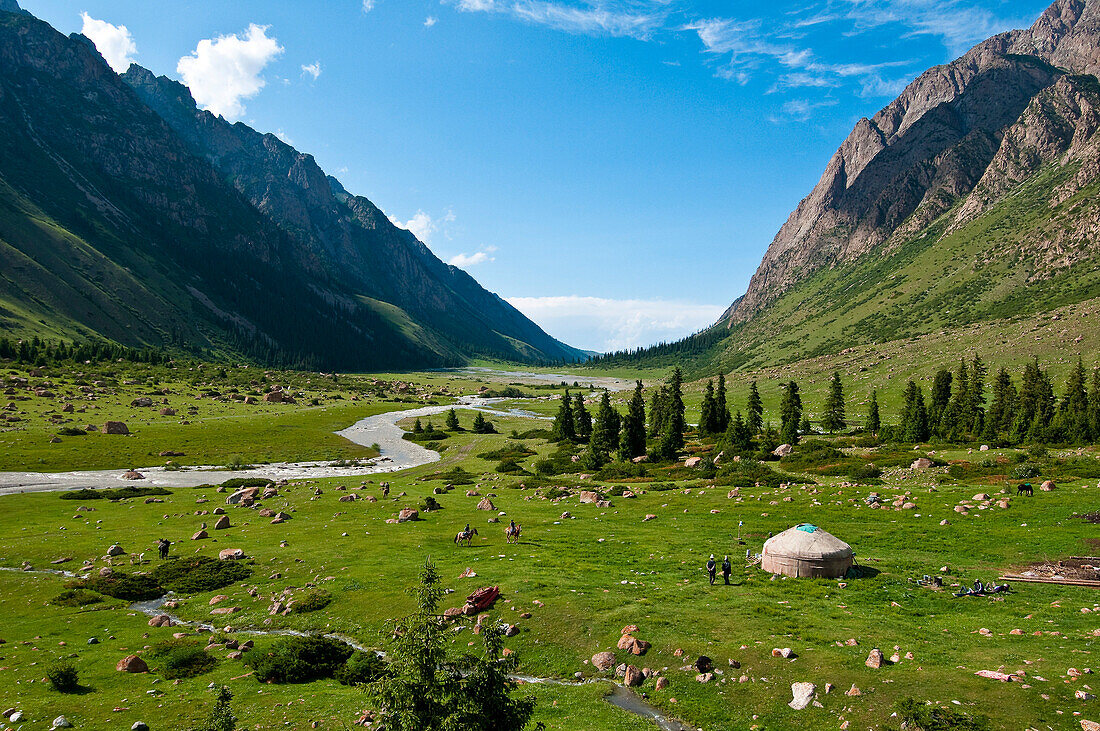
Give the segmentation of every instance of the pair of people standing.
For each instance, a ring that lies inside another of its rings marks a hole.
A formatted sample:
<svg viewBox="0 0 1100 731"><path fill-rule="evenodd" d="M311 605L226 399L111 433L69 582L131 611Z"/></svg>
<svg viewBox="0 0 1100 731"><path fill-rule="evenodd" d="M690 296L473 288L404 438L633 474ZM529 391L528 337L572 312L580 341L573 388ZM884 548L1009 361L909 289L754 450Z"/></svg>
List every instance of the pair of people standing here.
<svg viewBox="0 0 1100 731"><path fill-rule="evenodd" d="M717 565L714 554L711 554L707 562L706 567L709 579L709 582L712 586L716 580ZM732 569L731 563L728 555L726 555L721 565L722 573L725 585L730 585L730 577Z"/></svg>

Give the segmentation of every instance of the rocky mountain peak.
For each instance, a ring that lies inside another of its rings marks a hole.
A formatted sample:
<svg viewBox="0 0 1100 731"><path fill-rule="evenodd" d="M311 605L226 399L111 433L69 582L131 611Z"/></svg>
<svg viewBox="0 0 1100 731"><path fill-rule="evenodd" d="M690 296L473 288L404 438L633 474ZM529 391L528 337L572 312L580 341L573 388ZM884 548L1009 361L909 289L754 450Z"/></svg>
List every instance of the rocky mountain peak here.
<svg viewBox="0 0 1100 731"><path fill-rule="evenodd" d="M0 12L19 13L28 14L24 10L23 11L16 0L0 0Z"/></svg>
<svg viewBox="0 0 1100 731"><path fill-rule="evenodd" d="M1040 93L1068 74L1096 74L1100 69L1100 0L1057 0L1027 29L1004 32L981 43L953 62L931 68L909 84L900 95L871 118L861 118L827 165L820 181L781 227L744 295L721 318L729 324L748 320L770 302L820 268L850 262L902 236L920 230L971 193L981 180L986 203L1006 188L994 175L986 175L987 169L997 158L1005 135ZM1066 148L1046 142L1043 152L1032 156L1035 161L1050 161L1051 150ZM969 203L961 211L982 211L986 204ZM1028 128L1033 136L1039 128L1033 123ZM1012 167L1001 161L999 170Z"/></svg>

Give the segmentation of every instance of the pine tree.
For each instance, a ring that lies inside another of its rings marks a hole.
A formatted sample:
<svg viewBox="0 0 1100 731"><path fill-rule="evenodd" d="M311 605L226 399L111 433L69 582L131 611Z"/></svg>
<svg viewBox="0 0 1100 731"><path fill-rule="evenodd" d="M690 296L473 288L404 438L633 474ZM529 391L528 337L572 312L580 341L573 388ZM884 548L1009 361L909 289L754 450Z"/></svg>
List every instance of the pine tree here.
<svg viewBox="0 0 1100 731"><path fill-rule="evenodd" d="M751 385L747 403L747 414L746 419L747 425L753 435L760 434L763 427L763 409L762 400L758 389L757 382L753 381Z"/></svg>
<svg viewBox="0 0 1100 731"><path fill-rule="evenodd" d="M834 372L824 406L822 418L822 427L831 434L845 428L846 408L842 382L839 372Z"/></svg>
<svg viewBox="0 0 1100 731"><path fill-rule="evenodd" d="M480 411L478 411L475 416L472 427L473 432L479 434L490 434L495 433L495 429L491 422L486 419Z"/></svg>
<svg viewBox="0 0 1100 731"><path fill-rule="evenodd" d="M668 436L672 447L677 453L684 449L685 409L682 394L682 370L677 366L673 370L668 383L669 389L668 422L665 428L665 432Z"/></svg>
<svg viewBox="0 0 1100 731"><path fill-rule="evenodd" d="M941 369L936 372L934 379L931 396L931 401L928 409L929 415L929 427L931 432L939 436L944 436L943 425L944 414L950 402L952 393L952 373L945 369Z"/></svg>
<svg viewBox="0 0 1100 731"><path fill-rule="evenodd" d="M728 429L730 422L730 414L727 399L726 384L724 374L719 374L718 379L718 383L715 396L715 403L717 418L717 433L723 433Z"/></svg>
<svg viewBox="0 0 1100 731"><path fill-rule="evenodd" d="M567 389L561 398L559 408L554 420L552 429L553 441L575 440L576 436L570 395Z"/></svg>
<svg viewBox="0 0 1100 731"><path fill-rule="evenodd" d="M461 429L455 408L451 408L448 412L445 421L446 428L450 431L457 431Z"/></svg>
<svg viewBox="0 0 1100 731"><path fill-rule="evenodd" d="M1017 400L1017 394L1015 386L1007 369L1002 366L997 373L992 384L990 408L986 418L984 433L989 440L993 441L1011 435L1016 416Z"/></svg>
<svg viewBox="0 0 1100 731"><path fill-rule="evenodd" d="M909 380L906 389L904 397L904 405L900 420L899 428L902 440L914 443L924 442L929 438L928 417L922 390L913 380Z"/></svg>
<svg viewBox="0 0 1100 731"><path fill-rule="evenodd" d="M577 392L574 398L573 409L574 431L577 439L584 441L590 437L592 429L592 419L584 404L584 398L582 392Z"/></svg>
<svg viewBox="0 0 1100 731"><path fill-rule="evenodd" d="M417 418L414 423L412 431L415 434L422 434L424 430L419 418Z"/></svg>
<svg viewBox="0 0 1100 731"><path fill-rule="evenodd" d="M700 434L705 436L714 434L718 432L718 421L717 416L713 381L708 381L702 398L700 414L699 429Z"/></svg>
<svg viewBox="0 0 1100 731"><path fill-rule="evenodd" d="M987 373L987 368L979 356L975 355L970 366L968 386L966 396L966 407L965 412L966 418L965 431L968 436L975 437L983 432L985 413L984 407L985 403L985 385L984 380Z"/></svg>
<svg viewBox="0 0 1100 731"><path fill-rule="evenodd" d="M871 396L868 411L868 416L865 429L873 435L877 435L881 428L881 424L878 400L877 397L877 390L873 390Z"/></svg>
<svg viewBox="0 0 1100 731"><path fill-rule="evenodd" d="M727 442L734 448L741 452L746 452L752 449L752 434L747 424L742 417L739 410L733 418L727 431Z"/></svg>
<svg viewBox="0 0 1100 731"><path fill-rule="evenodd" d="M649 419L648 436L651 438L656 437L663 433L668 417L668 412L669 400L667 387L661 386L655 390L652 396L649 411Z"/></svg>
<svg viewBox="0 0 1100 731"><path fill-rule="evenodd" d="M646 453L645 407L642 383L639 379L636 383L635 391L628 406L628 411L623 420L622 436L620 442L620 459L627 461Z"/></svg>
<svg viewBox="0 0 1100 731"><path fill-rule="evenodd" d="M1077 365L1071 372L1067 382L1065 395L1059 405L1056 420L1061 436L1061 440L1077 444L1085 444L1090 442L1092 437L1089 420L1088 405L1088 394L1086 388L1087 375L1082 361L1079 357Z"/></svg>
<svg viewBox="0 0 1100 731"><path fill-rule="evenodd" d="M609 394L605 391L602 396L600 404L592 431L586 456L586 467L595 470L599 469L610 460L611 452L619 442L620 415L611 407Z"/></svg>
<svg viewBox="0 0 1100 731"><path fill-rule="evenodd" d="M786 384L780 407L781 426L780 431L780 439L787 444L796 445L799 441L799 427L802 419L803 411L798 384L792 380Z"/></svg>
<svg viewBox="0 0 1100 731"><path fill-rule="evenodd" d="M238 720L232 712L231 703L233 696L228 687L223 685L219 689L214 705L210 713L203 723L193 731L235 731Z"/></svg>

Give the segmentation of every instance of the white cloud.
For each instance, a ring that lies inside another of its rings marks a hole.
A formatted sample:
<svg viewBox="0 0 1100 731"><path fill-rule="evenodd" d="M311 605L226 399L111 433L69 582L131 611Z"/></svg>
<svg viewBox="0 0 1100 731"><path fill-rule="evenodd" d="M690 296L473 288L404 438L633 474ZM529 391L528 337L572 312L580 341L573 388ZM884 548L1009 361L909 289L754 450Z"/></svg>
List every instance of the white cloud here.
<svg viewBox="0 0 1100 731"><path fill-rule="evenodd" d="M588 0L578 6L554 0L510 0L504 3L493 0L451 0L458 10L466 12L488 12L503 13L521 21L545 26L575 34L598 35L647 39L656 31L662 27L669 14L669 0Z"/></svg>
<svg viewBox="0 0 1100 731"><path fill-rule="evenodd" d="M376 0L362 0L362 12L367 13L371 12L376 6Z"/></svg>
<svg viewBox="0 0 1100 731"><path fill-rule="evenodd" d="M424 22L424 26L429 28L433 26L438 22L438 18L434 16L428 16Z"/></svg>
<svg viewBox="0 0 1100 731"><path fill-rule="evenodd" d="M781 107L782 113L782 117L772 117L769 121L776 122L794 121L801 122L806 122L811 116L813 111L819 108L829 107L837 105L838 101L834 99L827 99L819 101L812 101L800 99L786 101Z"/></svg>
<svg viewBox="0 0 1100 731"><path fill-rule="evenodd" d="M286 144L293 146L293 141L282 129L278 129L274 134L279 139Z"/></svg>
<svg viewBox="0 0 1100 731"><path fill-rule="evenodd" d="M713 324L724 311L725 306L666 300L613 299L583 296L554 296L550 297L509 297L508 302L536 322L552 335L574 346L604 352L637 347L681 338Z"/></svg>
<svg viewBox="0 0 1100 731"><path fill-rule="evenodd" d="M200 41L191 55L180 58L177 71L201 107L229 119L237 119L245 113L244 100L255 96L267 84L261 75L263 68L284 51L275 38L267 36L268 27L251 24L243 39L235 34Z"/></svg>
<svg viewBox="0 0 1100 731"><path fill-rule="evenodd" d="M319 61L312 64L305 64L300 67L303 75L310 75L314 81L321 75L322 71L321 65Z"/></svg>
<svg viewBox="0 0 1100 731"><path fill-rule="evenodd" d="M444 229L446 225L456 220L455 212L448 210L441 218L435 218L422 210L418 210L416 214L406 222L402 222L393 216L387 216L394 225L408 230L415 235L417 239L426 244L431 245L434 234Z"/></svg>
<svg viewBox="0 0 1100 731"><path fill-rule="evenodd" d="M491 262L495 260L486 249L469 255L461 253L452 257L448 261L449 264L460 268L466 268L487 262Z"/></svg>
<svg viewBox="0 0 1100 731"><path fill-rule="evenodd" d="M896 24L908 29L906 35L928 35L937 37L952 54L961 55L972 45L1000 32L1014 28L1027 26L1027 18L1004 18L983 7L969 6L955 0L844 0L850 5L846 18L852 22L854 33L885 25Z"/></svg>
<svg viewBox="0 0 1100 731"><path fill-rule="evenodd" d="M130 32L124 24L118 26L90 17L87 12L82 12L81 16L83 23L81 33L91 40L112 69L117 73L124 73L133 61L137 48Z"/></svg>

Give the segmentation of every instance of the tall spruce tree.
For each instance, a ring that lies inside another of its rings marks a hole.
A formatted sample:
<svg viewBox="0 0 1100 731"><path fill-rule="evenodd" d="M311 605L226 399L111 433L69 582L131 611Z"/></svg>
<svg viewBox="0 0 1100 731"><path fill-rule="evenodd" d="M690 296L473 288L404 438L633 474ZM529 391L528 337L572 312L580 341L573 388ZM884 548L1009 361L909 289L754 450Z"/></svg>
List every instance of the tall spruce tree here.
<svg viewBox="0 0 1100 731"><path fill-rule="evenodd" d="M976 353L972 360L969 371L969 380L967 386L964 431L966 435L973 438L981 434L984 428L985 410L985 378L987 374L987 367Z"/></svg>
<svg viewBox="0 0 1100 731"><path fill-rule="evenodd" d="M702 399L700 413L699 430L700 434L706 436L718 433L718 423L714 391L714 385L711 379L707 384Z"/></svg>
<svg viewBox="0 0 1100 731"><path fill-rule="evenodd" d="M930 431L939 436L944 436L943 421L944 414L951 400L953 375L948 369L941 369L936 372L933 383L930 403L928 409Z"/></svg>
<svg viewBox="0 0 1100 731"><path fill-rule="evenodd" d="M627 413L624 418L620 446L620 459L627 461L646 454L646 443L645 406L642 381L638 380L632 397L629 403Z"/></svg>
<svg viewBox="0 0 1100 731"><path fill-rule="evenodd" d="M924 442L929 438L928 417L922 390L913 380L909 380L905 392L903 409L900 420L899 427L901 438L905 441L915 443Z"/></svg>
<svg viewBox="0 0 1100 731"><path fill-rule="evenodd" d="M685 407L682 394L682 370L677 366L673 370L668 382L669 394L669 408L668 423L664 431L670 435L672 445L677 452L683 450L684 446L685 414Z"/></svg>
<svg viewBox="0 0 1100 731"><path fill-rule="evenodd" d="M881 428L881 423L879 407L877 396L877 390L873 390L870 399L868 410L868 415L865 429L872 434L877 435Z"/></svg>
<svg viewBox="0 0 1100 731"><path fill-rule="evenodd" d="M846 412L842 381L839 372L834 372L829 387L823 410L822 421L822 427L830 433L834 433L845 428Z"/></svg>
<svg viewBox="0 0 1100 731"><path fill-rule="evenodd" d="M455 409L451 408L448 412L445 421L446 428L451 431L458 431L460 428L459 420Z"/></svg>
<svg viewBox="0 0 1100 731"><path fill-rule="evenodd" d="M1071 372L1067 382L1065 394L1058 407L1056 419L1060 440L1076 444L1085 444L1091 442L1092 436L1089 420L1088 406L1087 375L1081 358Z"/></svg>
<svg viewBox="0 0 1100 731"><path fill-rule="evenodd" d="M725 376L720 373L718 377L718 382L715 397L715 405L717 417L717 433L723 433L728 429L730 422L730 414L727 399Z"/></svg>
<svg viewBox="0 0 1100 731"><path fill-rule="evenodd" d="M738 410L731 420L729 428L727 430L725 440L728 445L742 453L750 451L752 447L752 433Z"/></svg>
<svg viewBox="0 0 1100 731"><path fill-rule="evenodd" d="M587 452L585 456L586 467L595 470L599 469L610 460L612 451L618 443L620 423L619 414L611 407L609 394L605 391L602 397L592 429Z"/></svg>
<svg viewBox="0 0 1100 731"><path fill-rule="evenodd" d="M590 437L592 430L592 418L585 406L583 394L579 391L574 395L573 409L574 431L578 440L585 441Z"/></svg>
<svg viewBox="0 0 1100 731"><path fill-rule="evenodd" d="M753 435L761 433L763 426L763 409L762 400L758 389L757 382L753 381L751 385L747 402L747 409L746 422Z"/></svg>
<svg viewBox="0 0 1100 731"><path fill-rule="evenodd" d="M1011 376L1005 367L1001 367L994 378L991 389L991 402L986 421L984 432L985 436L992 441L1000 439L1010 438L1016 417L1017 399L1017 392Z"/></svg>
<svg viewBox="0 0 1100 731"><path fill-rule="evenodd" d="M652 438L657 437L664 432L665 427L668 417L669 398L668 394L668 390L666 386L662 386L654 390L649 409L649 417L648 436Z"/></svg>
<svg viewBox="0 0 1100 731"><path fill-rule="evenodd" d="M781 402L780 411L781 424L780 431L780 439L785 443L794 445L799 443L799 428L801 424L803 413L803 409L798 384L792 380L786 384Z"/></svg>
<svg viewBox="0 0 1100 731"><path fill-rule="evenodd" d="M576 440L575 424L572 411L572 404L570 395L567 389L560 399L559 408L554 420L552 430L552 436L554 441Z"/></svg>

